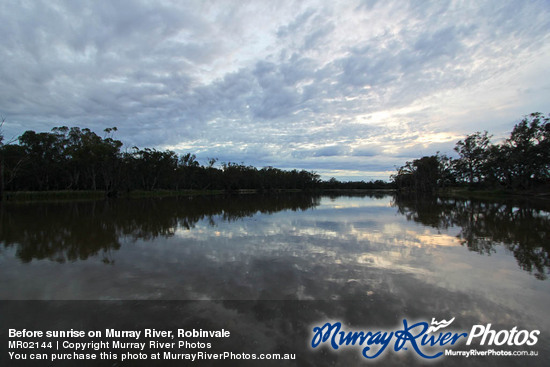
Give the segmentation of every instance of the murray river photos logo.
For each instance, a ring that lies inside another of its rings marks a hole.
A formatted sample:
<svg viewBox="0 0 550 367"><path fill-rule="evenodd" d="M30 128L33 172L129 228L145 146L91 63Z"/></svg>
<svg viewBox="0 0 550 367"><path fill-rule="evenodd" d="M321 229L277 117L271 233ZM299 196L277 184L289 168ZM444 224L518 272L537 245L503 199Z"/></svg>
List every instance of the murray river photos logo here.
<svg viewBox="0 0 550 367"><path fill-rule="evenodd" d="M516 326L509 330L493 330L491 324L481 325L473 325L469 332L456 330L450 331L446 329L454 322L455 319L437 321L433 318L431 324L424 321L410 323L403 318L403 324L395 330L368 330L351 331L345 330L340 322L327 322L323 325L313 327L313 333L310 347L315 348L326 345L336 351L345 348L355 347L360 349L363 357L367 359L374 359L382 355L387 351L400 352L411 352L422 358L429 359L436 359L446 355L456 355L456 353L471 353L459 351L453 354L447 353L446 349L464 343L468 346L472 345L489 346L534 346L538 341L539 330L519 330Z"/></svg>

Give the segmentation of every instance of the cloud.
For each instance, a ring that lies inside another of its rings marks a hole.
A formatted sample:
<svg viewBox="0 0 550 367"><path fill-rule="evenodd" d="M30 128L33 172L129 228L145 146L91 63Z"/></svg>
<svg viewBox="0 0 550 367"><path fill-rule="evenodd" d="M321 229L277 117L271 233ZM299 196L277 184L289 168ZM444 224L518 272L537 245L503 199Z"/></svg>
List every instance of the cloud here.
<svg viewBox="0 0 550 367"><path fill-rule="evenodd" d="M378 153L378 151L373 148L365 147L358 147L354 149L353 148L352 154L353 156L364 157L372 157L377 155Z"/></svg>
<svg viewBox="0 0 550 367"><path fill-rule="evenodd" d="M276 4L261 1L232 3L148 1L81 2L53 1L45 2L4 2L0 4L0 58L4 61L0 73L0 113L5 117L4 136L18 136L27 129L46 131L57 125L86 126L98 132L111 125L120 128L116 136L128 146L167 148L195 152L201 157L217 157L222 161L331 172L362 172L367 180L420 155L451 150L456 138L478 130L488 130L496 136L505 136L521 116L534 111L546 112L550 83L543 78L550 53L550 10L544 1L522 2L415 2L411 3L364 1L331 2L305 1Z"/></svg>

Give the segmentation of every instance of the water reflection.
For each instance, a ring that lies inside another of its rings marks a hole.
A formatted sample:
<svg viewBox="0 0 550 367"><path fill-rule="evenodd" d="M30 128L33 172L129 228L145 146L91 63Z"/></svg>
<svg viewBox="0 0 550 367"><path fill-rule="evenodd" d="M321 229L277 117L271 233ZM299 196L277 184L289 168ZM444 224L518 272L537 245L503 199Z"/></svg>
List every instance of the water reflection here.
<svg viewBox="0 0 550 367"><path fill-rule="evenodd" d="M290 195L178 198L47 204L3 205L1 212L0 298L14 300L164 300L193 301L178 311L179 319L194 325L196 320L225 327L276 348L281 345L298 345L304 351L311 326L326 320L340 320L348 326L386 328L398 326L404 317L413 320L449 319L456 316L455 328L467 328L480 323L492 323L495 329L539 329L543 330L537 349L548 354L550 322L547 316L547 306L550 301L550 282L537 280L546 278L548 270L548 232L550 227L548 210L539 204L376 195L334 196L297 195ZM359 353L315 353L310 364L306 359L301 365L356 365L364 362ZM418 361L410 354L389 354L384 361L385 365L411 365ZM526 365L524 359L480 360L477 365ZM176 313L165 313L160 305L151 315L164 315L172 321ZM123 308L109 320L108 325L129 312ZM19 315L20 304L14 304L6 315ZM444 365L462 365L463 359L447 359ZM62 312L59 321L73 327ZM527 365L545 365L543 358ZM77 321L83 315L75 311ZM52 314L58 315L54 304Z"/></svg>
<svg viewBox="0 0 550 367"><path fill-rule="evenodd" d="M462 199L399 195L395 197L394 204L407 219L438 229L448 229L453 226L460 229L457 237L469 250L482 254L490 254L495 252L498 246L504 246L516 259L520 267L524 270L533 273L535 277L542 280L547 279L550 268L550 209L548 203L544 202L520 201L516 200L500 201L485 201L473 199Z"/></svg>
<svg viewBox="0 0 550 367"><path fill-rule="evenodd" d="M115 277L126 276L148 279L133 286L132 298L141 291L146 298L151 288L143 284L154 283L159 297L223 299L347 299L371 295L380 270L412 274L440 281L434 269L449 271L470 268L473 262L481 262L482 267L476 270L477 276L505 261L501 254L512 254L521 268L541 280L546 279L550 268L549 252L550 214L542 204L451 199L433 197L389 196L383 193L341 196L287 195L208 196L204 197L3 205L0 214L0 242L4 247L2 261L5 265L21 269L13 259L17 258L22 264L43 260L63 264L85 260L89 263L118 264L117 270L110 270ZM493 260L467 258L455 249L461 245L481 255L493 255ZM92 270L75 265L83 274L78 275L82 282ZM208 289L198 286L208 279ZM408 222L419 223L421 227L409 226ZM441 253L447 246L453 253ZM452 255L460 257L451 264ZM506 265L501 271L513 271Z"/></svg>
<svg viewBox="0 0 550 367"><path fill-rule="evenodd" d="M66 261L85 260L94 255L101 254L105 263L112 263L111 251L120 249L122 238L148 240L173 236L178 229L191 230L197 222L206 220L211 226L216 225L216 221L232 221L259 213L271 213L287 210L305 210L319 204L319 196L287 195L277 195L263 196L255 195L251 201L249 197L225 196L214 196L183 198L169 198L134 200L15 204L1 206L0 215L0 241L6 248L16 246L16 256L25 263L35 260L49 259L61 263Z"/></svg>

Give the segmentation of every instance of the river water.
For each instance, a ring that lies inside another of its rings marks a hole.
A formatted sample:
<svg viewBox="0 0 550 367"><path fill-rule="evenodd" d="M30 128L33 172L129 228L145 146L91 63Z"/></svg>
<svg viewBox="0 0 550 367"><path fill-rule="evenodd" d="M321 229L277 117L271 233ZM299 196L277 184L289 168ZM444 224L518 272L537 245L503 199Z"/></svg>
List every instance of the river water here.
<svg viewBox="0 0 550 367"><path fill-rule="evenodd" d="M538 344L525 349L539 351L539 357L445 358L446 364L513 365L545 365L548 361L550 286L548 279L550 266L550 205L542 201L511 200L504 201L399 196L380 194L338 196L293 194L216 196L49 203L3 203L0 213L0 299L4 301L151 301L187 301L208 306L209 316L203 318L227 320L228 312L240 312L239 324L245 324L273 344L292 333L294 342L310 343L312 326L339 321L351 330L384 330L403 328L403 320L441 321L455 318L452 328L469 332L473 325L491 325L494 330L540 330ZM309 351L298 365L318 365L323 360L329 365L364 362L359 349L341 352L326 347ZM385 362L409 361L413 352L386 352ZM213 311L211 304L223 305L223 311ZM13 313L13 303L8 303L7 310Z"/></svg>

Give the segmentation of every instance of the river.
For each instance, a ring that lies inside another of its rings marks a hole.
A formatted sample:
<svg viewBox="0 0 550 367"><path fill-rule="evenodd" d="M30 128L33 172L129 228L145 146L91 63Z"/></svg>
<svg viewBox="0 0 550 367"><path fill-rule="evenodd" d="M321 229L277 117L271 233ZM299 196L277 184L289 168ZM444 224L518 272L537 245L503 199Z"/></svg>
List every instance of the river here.
<svg viewBox="0 0 550 367"><path fill-rule="evenodd" d="M339 321L350 330L384 330L403 328L403 320L453 320L454 329L469 332L473 325L492 325L493 330L539 330L538 343L527 350L538 350L539 357L517 357L473 358L445 357L446 364L513 365L547 365L549 348L550 262L550 204L541 201L515 200L484 200L378 194L312 195L299 194L210 196L45 203L2 203L0 237L0 297L4 302L8 314L21 307L47 307L61 301L90 301L84 307L111 302L155 302L166 305L190 304L199 319L237 329L246 326L253 337L271 345L272 349L288 342L310 344L312 327ZM339 351L327 346L323 349L310 349L297 365L354 364L364 360L359 349ZM384 351L386 363L418 361L417 352Z"/></svg>

